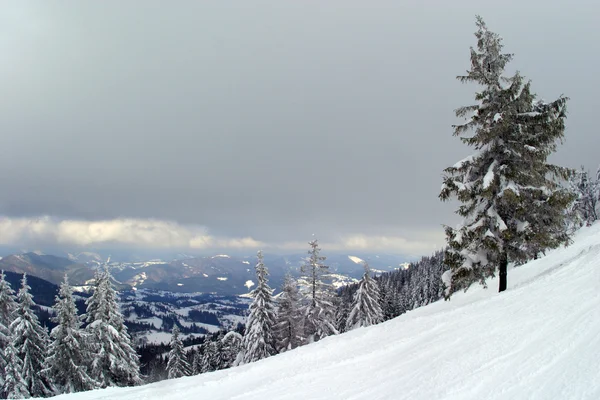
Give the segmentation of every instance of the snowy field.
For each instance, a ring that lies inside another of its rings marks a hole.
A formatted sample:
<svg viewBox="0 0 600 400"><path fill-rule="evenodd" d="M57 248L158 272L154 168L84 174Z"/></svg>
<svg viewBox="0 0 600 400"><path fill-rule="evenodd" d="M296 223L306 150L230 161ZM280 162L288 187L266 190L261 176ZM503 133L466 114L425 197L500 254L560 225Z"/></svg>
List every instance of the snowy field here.
<svg viewBox="0 0 600 400"><path fill-rule="evenodd" d="M77 400L106 399L140 400L167 399L187 400L208 399L278 400L293 399L451 399L455 400L470 399L600 399L600 224L581 230L571 247L550 252L546 257L510 271L508 278L509 290L501 294L496 293L497 281L490 281L490 290L475 286L465 294L458 294L449 302L442 301L410 312L378 326L361 329L255 363L232 369L132 388L114 388L58 397Z"/></svg>

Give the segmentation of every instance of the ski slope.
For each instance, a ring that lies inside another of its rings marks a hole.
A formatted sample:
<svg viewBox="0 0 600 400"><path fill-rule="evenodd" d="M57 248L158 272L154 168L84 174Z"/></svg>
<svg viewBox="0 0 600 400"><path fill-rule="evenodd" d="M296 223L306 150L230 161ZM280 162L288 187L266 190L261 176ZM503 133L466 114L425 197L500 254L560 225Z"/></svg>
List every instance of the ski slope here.
<svg viewBox="0 0 600 400"><path fill-rule="evenodd" d="M255 363L232 369L131 388L114 388L58 397L73 400L112 399L134 400L269 399L370 399L478 399L600 399L600 224L579 231L572 246L549 252L546 257L510 271L508 277L509 290L501 294L496 293L497 281L491 280L489 290L474 285L467 293L456 294L450 302L441 301L413 311L378 326L360 329Z"/></svg>

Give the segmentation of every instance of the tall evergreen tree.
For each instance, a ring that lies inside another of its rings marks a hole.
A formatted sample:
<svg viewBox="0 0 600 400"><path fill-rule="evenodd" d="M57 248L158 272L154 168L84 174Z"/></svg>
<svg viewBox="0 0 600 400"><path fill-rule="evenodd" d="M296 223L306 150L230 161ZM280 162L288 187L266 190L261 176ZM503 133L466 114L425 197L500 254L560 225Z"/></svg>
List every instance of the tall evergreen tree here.
<svg viewBox="0 0 600 400"><path fill-rule="evenodd" d="M168 356L167 371L168 369L168 379L177 378L190 375L190 367L187 361L183 346L183 343L180 336L180 331L177 325L175 325L172 330L172 336L170 345L171 349Z"/></svg>
<svg viewBox="0 0 600 400"><path fill-rule="evenodd" d="M301 267L302 277L308 302L304 312L304 337L307 342L317 341L324 337L334 334L338 334L335 324L335 308L332 300L333 296L331 286L322 280L328 276L328 267L322 263L326 260L326 257L320 255L320 250L317 239L309 242L311 248L308 253L310 256L306 263Z"/></svg>
<svg viewBox="0 0 600 400"><path fill-rule="evenodd" d="M87 302L86 318L89 324L85 329L90 335L91 341L90 346L95 355L91 364L91 377L99 382L102 387L113 386L131 386L141 384L139 373L139 359L131 344L131 339L123 322L123 318L117 300L117 294L113 286L111 275L106 265L102 270L97 271L94 292Z"/></svg>
<svg viewBox="0 0 600 400"><path fill-rule="evenodd" d="M270 356L276 354L273 330L275 323L275 314L272 296L272 290L268 284L268 272L267 268L264 264L263 254L260 250L257 255L258 261L255 267L257 280L258 282L256 287L250 294L253 300L250 306L250 314L247 321L245 334L242 341L241 360L241 364L253 362Z"/></svg>
<svg viewBox="0 0 600 400"><path fill-rule="evenodd" d="M365 261L364 266L365 272L354 295L353 306L346 322L346 332L359 327L364 327L377 324L383 322L383 314L380 303L380 293L378 283L370 276L370 268Z"/></svg>
<svg viewBox="0 0 600 400"><path fill-rule="evenodd" d="M277 302L278 305L274 333L276 341L276 351L283 352L298 347L302 342L302 320L300 312L300 298L297 286L297 282L288 274L285 278L281 294Z"/></svg>
<svg viewBox="0 0 600 400"><path fill-rule="evenodd" d="M34 397L46 397L54 394L54 390L51 382L46 375L42 373L47 352L47 348L49 341L48 335L46 329L41 326L37 317L34 313L32 308L35 306L32 295L29 292L31 288L27 283L27 279L26 274L23 274L22 285L17 295L17 308L14 314L15 317L11 324L10 328L13 336L12 342L18 356L22 362L21 376L29 394Z"/></svg>
<svg viewBox="0 0 600 400"><path fill-rule="evenodd" d="M572 200L572 196L560 186L558 181L567 177L570 170L546 163L547 157L556 150L556 142L563 139L567 97L562 97L551 103L536 102L530 88L530 82L524 83L519 72L509 78L503 76L505 66L514 56L502 52L502 40L498 35L488 30L483 20L477 16L477 49L471 48L471 68L466 75L457 77L462 82L479 84L483 89L474 96L478 104L459 108L455 115L468 119L466 123L454 126L454 135L476 150L474 154L446 169L440 197L443 201L455 197L463 203L456 212L465 219L457 229L445 227L449 248L445 259L450 269L444 276L448 297L456 290L468 288L473 282L478 281L485 285L485 280L499 271L500 280L499 291L506 290L508 262L525 262L545 249L569 243L569 238L564 229L564 210ZM469 130L473 132L472 136L464 136Z"/></svg>
<svg viewBox="0 0 600 400"><path fill-rule="evenodd" d="M53 341L50 346L44 374L51 378L60 393L71 393L89 390L96 388L100 385L90 377L87 370L88 362L92 355L88 347L89 340L88 336L81 327L81 320L77 314L77 309L66 274L55 301L54 310L56 316L54 320L58 325L52 330L51 335Z"/></svg>
<svg viewBox="0 0 600 400"><path fill-rule="evenodd" d="M4 354L12 340L10 329L10 325L13 319L16 308L15 296L10 284L6 281L4 271L0 271L0 396L2 393L2 388L4 385L4 372L7 365L6 359L8 355Z"/></svg>

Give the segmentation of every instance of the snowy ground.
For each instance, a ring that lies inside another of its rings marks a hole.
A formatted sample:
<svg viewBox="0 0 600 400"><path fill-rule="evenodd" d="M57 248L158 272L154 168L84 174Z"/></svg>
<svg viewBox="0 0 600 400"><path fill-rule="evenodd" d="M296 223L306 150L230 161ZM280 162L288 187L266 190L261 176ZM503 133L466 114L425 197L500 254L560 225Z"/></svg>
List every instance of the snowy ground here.
<svg viewBox="0 0 600 400"><path fill-rule="evenodd" d="M576 236L576 243L568 248L551 252L545 257L509 272L509 291L496 294L497 281L491 281L488 291L475 286L465 294L459 293L449 302L442 301L413 311L380 325L358 330L252 364L232 369L132 388L113 388L57 398L82 400L101 399L146 400L175 398L179 400L258 399L455 399L600 399L600 224L585 228Z"/></svg>

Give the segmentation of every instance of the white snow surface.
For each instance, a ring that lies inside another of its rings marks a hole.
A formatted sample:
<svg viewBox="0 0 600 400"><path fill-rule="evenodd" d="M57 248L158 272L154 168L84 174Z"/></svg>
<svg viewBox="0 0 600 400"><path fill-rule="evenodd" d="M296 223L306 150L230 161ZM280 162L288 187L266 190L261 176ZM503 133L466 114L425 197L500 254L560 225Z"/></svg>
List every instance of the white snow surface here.
<svg viewBox="0 0 600 400"><path fill-rule="evenodd" d="M456 293L450 301L442 301L414 310L383 324L359 329L241 367L130 388L112 388L56 397L60 399L87 400L114 399L131 400L176 398L180 400L217 399L276 399L280 400L295 399L450 399L454 400L477 399L545 400L552 399L600 399L600 271L600 223L577 232L574 245L549 252L545 257L509 271L507 292L496 293L497 280L489 280L489 290L476 285L466 293Z"/></svg>

